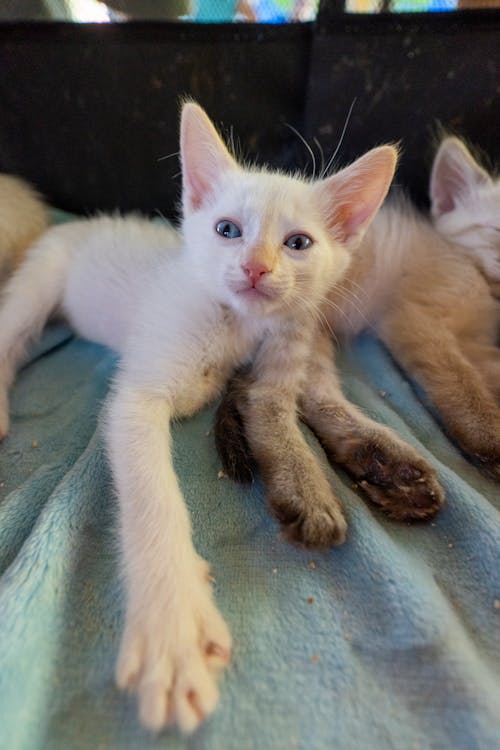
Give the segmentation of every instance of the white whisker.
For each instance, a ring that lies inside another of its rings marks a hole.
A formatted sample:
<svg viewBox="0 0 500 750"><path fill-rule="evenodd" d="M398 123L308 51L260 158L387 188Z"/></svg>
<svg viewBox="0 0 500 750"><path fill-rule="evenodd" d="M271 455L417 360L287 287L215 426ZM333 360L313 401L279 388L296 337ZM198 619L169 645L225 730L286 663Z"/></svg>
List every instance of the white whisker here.
<svg viewBox="0 0 500 750"><path fill-rule="evenodd" d="M286 126L302 141L310 155L312 162L312 172L313 180L316 176L316 160L312 149L305 139L295 127L286 122Z"/></svg>
<svg viewBox="0 0 500 750"><path fill-rule="evenodd" d="M177 151L170 154L157 158L157 160L158 162L166 160L171 158L175 156L179 156L181 152Z"/></svg>
<svg viewBox="0 0 500 750"><path fill-rule="evenodd" d="M332 156L329 160L326 166L320 176L323 179L328 173L339 151L343 141L350 119L353 109L357 100L356 96L352 102L346 118L342 132L337 146Z"/></svg>
<svg viewBox="0 0 500 750"><path fill-rule="evenodd" d="M313 140L317 148L321 158L321 162L320 177L324 174L325 160L324 156L324 152L320 142L319 141L315 136Z"/></svg>
<svg viewBox="0 0 500 750"><path fill-rule="evenodd" d="M168 219L167 219L159 208L156 208L155 211L162 220L166 225L171 226L171 224Z"/></svg>

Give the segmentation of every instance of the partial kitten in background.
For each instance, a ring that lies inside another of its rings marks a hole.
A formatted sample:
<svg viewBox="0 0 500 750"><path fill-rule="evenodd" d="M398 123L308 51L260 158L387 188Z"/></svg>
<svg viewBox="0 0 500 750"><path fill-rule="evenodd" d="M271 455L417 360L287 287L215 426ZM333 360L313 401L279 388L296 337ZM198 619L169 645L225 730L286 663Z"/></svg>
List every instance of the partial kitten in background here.
<svg viewBox="0 0 500 750"><path fill-rule="evenodd" d="M318 330L300 402L301 416L320 439L333 463L343 466L357 481L366 494L392 517L403 520L429 518L441 506L443 495L423 461L389 429L376 424L344 398L335 368L331 333L346 340L371 325L400 363L425 389L439 410L446 430L464 451L493 477L500 478L500 353L496 347L500 310L478 265L493 276L498 255L498 185L474 161L465 147L454 138L443 142L434 162L431 184L434 221L440 225L441 233L405 201L387 202L372 222L361 245L354 251L348 271L323 303L324 326ZM231 379L216 416L216 444L226 472L235 479L250 480L255 459L262 472L271 509L285 527L286 536L304 544L317 544L319 539L302 532L308 518L315 515L315 494L301 475L287 449L287 435L274 424L275 394L262 390L257 369L248 368Z"/></svg>
<svg viewBox="0 0 500 750"><path fill-rule="evenodd" d="M41 198L29 184L19 178L5 174L0 174L0 283L4 281L20 263L24 257L29 246L46 228L49 222L48 212Z"/></svg>
<svg viewBox="0 0 500 750"><path fill-rule="evenodd" d="M474 159L464 144L456 138L446 138L438 149L433 165L430 184L431 212L436 230L448 242L433 244L422 240L408 258L407 264L386 311L375 324L375 329L395 358L424 389L438 410L444 429L470 459L491 476L500 480L500 351L498 344L500 329L500 303L492 294L500 277L500 180L492 178Z"/></svg>
<svg viewBox="0 0 500 750"><path fill-rule="evenodd" d="M115 349L122 357L106 413L105 436L118 498L123 572L126 592L125 626L117 666L117 685L137 693L141 721L156 731L170 723L190 732L214 710L218 700L216 672L230 660L231 636L214 603L207 564L198 556L192 540L190 520L172 463L169 420L190 415L219 394L234 368L252 359L265 386L280 390L282 402L294 404L286 419L287 444L291 455L303 457L304 479L317 475L321 484L313 520L329 544L343 542L346 526L342 510L315 457L303 448L303 437L296 423L295 401L307 363L319 305L348 263L349 257L385 197L395 169L398 154L391 145L374 149L334 176L313 183L264 169L242 167L232 158L203 110L190 102L182 110L180 147L183 181L183 215L181 232L138 218L105 217L53 227L31 248L26 259L7 285L0 310L0 437L8 431L8 390L27 343L38 335L50 314L61 311L79 334Z"/></svg>
<svg viewBox="0 0 500 750"><path fill-rule="evenodd" d="M476 161L464 143L456 137L449 137L443 140L436 154L432 169L430 185L431 211L435 227L452 241L458 242L481 270L496 292L500 291L500 179L493 177Z"/></svg>

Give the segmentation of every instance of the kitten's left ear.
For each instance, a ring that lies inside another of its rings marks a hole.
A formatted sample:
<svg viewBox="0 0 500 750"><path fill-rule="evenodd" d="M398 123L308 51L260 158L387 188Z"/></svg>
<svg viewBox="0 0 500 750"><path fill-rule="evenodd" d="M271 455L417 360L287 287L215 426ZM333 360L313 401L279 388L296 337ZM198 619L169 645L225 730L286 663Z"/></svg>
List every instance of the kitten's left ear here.
<svg viewBox="0 0 500 750"><path fill-rule="evenodd" d="M431 173L430 186L431 212L433 216L437 217L454 209L460 198L471 195L478 186L485 185L491 182L491 177L475 160L463 142L455 137L449 137L442 141L434 160Z"/></svg>
<svg viewBox="0 0 500 750"><path fill-rule="evenodd" d="M314 188L319 191L320 203L329 229L347 248L352 248L359 243L386 196L388 191L397 165L398 153L395 147L387 145L371 150L346 168L329 178L318 183Z"/></svg>
<svg viewBox="0 0 500 750"><path fill-rule="evenodd" d="M214 190L219 182L223 173L230 169L238 169L237 164L230 154L204 110L198 105L192 102L187 102L183 107L181 117L180 142L180 151L183 180L183 206L185 212L198 209Z"/></svg>

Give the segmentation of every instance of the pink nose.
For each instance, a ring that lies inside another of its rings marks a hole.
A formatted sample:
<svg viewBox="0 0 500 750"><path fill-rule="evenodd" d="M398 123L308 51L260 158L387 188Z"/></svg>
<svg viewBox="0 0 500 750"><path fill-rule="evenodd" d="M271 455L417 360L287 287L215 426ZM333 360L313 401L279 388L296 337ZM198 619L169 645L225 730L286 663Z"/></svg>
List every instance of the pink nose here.
<svg viewBox="0 0 500 750"><path fill-rule="evenodd" d="M250 261L241 266L248 277L252 284L252 286L255 286L256 282L264 275L270 271L268 267L262 263L254 261Z"/></svg>

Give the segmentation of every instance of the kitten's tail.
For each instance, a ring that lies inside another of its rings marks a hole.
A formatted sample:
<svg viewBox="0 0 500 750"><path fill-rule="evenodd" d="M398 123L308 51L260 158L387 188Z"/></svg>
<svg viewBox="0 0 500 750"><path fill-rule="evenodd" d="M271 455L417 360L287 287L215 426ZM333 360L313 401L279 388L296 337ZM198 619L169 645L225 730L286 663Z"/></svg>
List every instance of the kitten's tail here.
<svg viewBox="0 0 500 750"><path fill-rule="evenodd" d="M247 372L243 370L234 375L227 384L225 393L216 411L214 423L215 445L225 474L233 480L243 483L249 483L253 482L256 469L256 464L246 437L243 417L239 408L248 388L246 380Z"/></svg>
<svg viewBox="0 0 500 750"><path fill-rule="evenodd" d="M8 415L8 389L14 379L16 368L24 356L28 343L39 335L49 317L61 303L67 274L70 247L68 240L69 225L50 228L30 249L24 261L6 285L3 291L0 307L0 441L7 434L9 422Z"/></svg>

